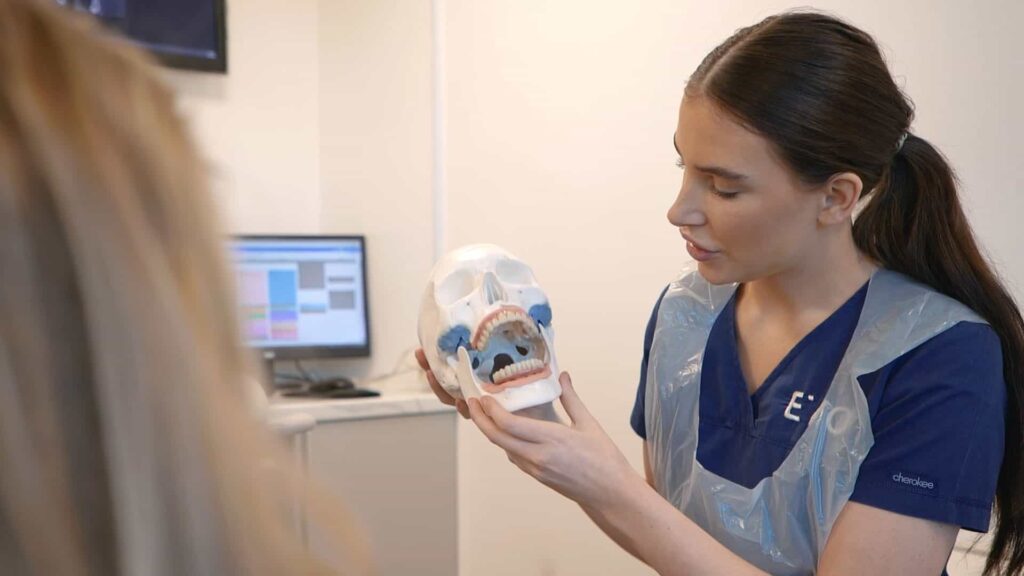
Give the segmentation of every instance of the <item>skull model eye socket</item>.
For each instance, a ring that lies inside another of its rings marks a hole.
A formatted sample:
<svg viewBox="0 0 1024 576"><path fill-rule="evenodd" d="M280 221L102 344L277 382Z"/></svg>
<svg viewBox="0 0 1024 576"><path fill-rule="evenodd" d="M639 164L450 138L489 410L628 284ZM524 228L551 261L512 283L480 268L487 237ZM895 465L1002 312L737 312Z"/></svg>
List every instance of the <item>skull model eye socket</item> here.
<svg viewBox="0 0 1024 576"><path fill-rule="evenodd" d="M501 281L514 284L530 284L534 283L533 273L528 266L521 262L513 260L501 260L496 263L495 272L497 276Z"/></svg>
<svg viewBox="0 0 1024 576"><path fill-rule="evenodd" d="M443 305L451 305L463 298L471 294L475 288L475 281L473 273L467 270L460 270L453 273L443 280L437 287L435 293L438 302Z"/></svg>

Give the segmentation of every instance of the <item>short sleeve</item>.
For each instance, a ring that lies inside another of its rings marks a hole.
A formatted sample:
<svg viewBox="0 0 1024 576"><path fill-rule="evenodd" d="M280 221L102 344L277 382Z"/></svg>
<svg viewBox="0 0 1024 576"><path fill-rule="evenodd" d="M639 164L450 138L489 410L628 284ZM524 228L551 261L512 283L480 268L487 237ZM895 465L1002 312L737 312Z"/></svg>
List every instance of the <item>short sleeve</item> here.
<svg viewBox="0 0 1024 576"><path fill-rule="evenodd" d="M1006 393L1000 341L994 330L986 324L963 322L947 330L875 373L860 377L871 407L874 444L861 466L851 500L901 514L955 525L968 530L983 532L988 529L994 494L1002 460L1005 428Z"/></svg>
<svg viewBox="0 0 1024 576"><path fill-rule="evenodd" d="M662 291L654 307L645 331L643 347L643 353L640 370L639 381L636 397L630 419L631 427L640 437L646 439L645 410L645 399L648 362L661 302L668 289L667 285Z"/></svg>

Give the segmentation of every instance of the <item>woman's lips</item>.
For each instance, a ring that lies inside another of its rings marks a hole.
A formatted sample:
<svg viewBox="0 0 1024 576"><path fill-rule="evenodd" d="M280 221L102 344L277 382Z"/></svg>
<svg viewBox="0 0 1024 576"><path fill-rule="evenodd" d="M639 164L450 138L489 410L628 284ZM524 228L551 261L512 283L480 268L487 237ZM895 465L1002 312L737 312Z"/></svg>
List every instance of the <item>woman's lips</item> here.
<svg viewBox="0 0 1024 576"><path fill-rule="evenodd" d="M687 252L696 260L702 262L712 259L715 256L720 253L720 251L710 250L704 247L685 234L680 235L686 240Z"/></svg>
<svg viewBox="0 0 1024 576"><path fill-rule="evenodd" d="M696 260L700 262L705 262L715 257L720 252L716 251L711 251L705 250L688 241L686 244L688 253Z"/></svg>

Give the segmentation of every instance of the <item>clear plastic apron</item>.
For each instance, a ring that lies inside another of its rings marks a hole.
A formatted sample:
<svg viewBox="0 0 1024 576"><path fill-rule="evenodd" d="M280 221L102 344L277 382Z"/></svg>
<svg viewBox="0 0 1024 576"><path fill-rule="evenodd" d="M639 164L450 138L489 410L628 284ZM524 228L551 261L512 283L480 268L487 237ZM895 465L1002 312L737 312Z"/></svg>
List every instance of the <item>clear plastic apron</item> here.
<svg viewBox="0 0 1024 576"><path fill-rule="evenodd" d="M857 327L825 397L810 418L805 431L775 472L749 489L708 471L696 460L702 359L713 323L736 290L736 285L713 286L694 270L671 284L662 299L649 357L645 409L649 456L658 492L730 550L770 574L793 575L813 574L833 523L853 491L860 465L873 444L869 408L856 377L874 372L961 321L985 323L976 313L957 301L894 271L880 269L872 276Z"/></svg>

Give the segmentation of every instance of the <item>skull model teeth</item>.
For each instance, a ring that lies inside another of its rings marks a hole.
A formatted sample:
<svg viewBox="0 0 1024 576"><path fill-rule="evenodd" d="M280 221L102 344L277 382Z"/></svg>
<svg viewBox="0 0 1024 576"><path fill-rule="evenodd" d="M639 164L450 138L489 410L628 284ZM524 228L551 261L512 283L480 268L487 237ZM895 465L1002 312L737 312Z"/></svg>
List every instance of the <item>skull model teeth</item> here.
<svg viewBox="0 0 1024 576"><path fill-rule="evenodd" d="M441 386L455 397L465 397L464 392L492 396L508 410L513 411L551 402L561 394L553 343L554 337L548 298L537 282L530 267L501 247L488 244L476 244L463 247L448 253L435 266L421 302L418 332L420 343L431 369ZM459 348L466 349L468 366L460 368Z"/></svg>

